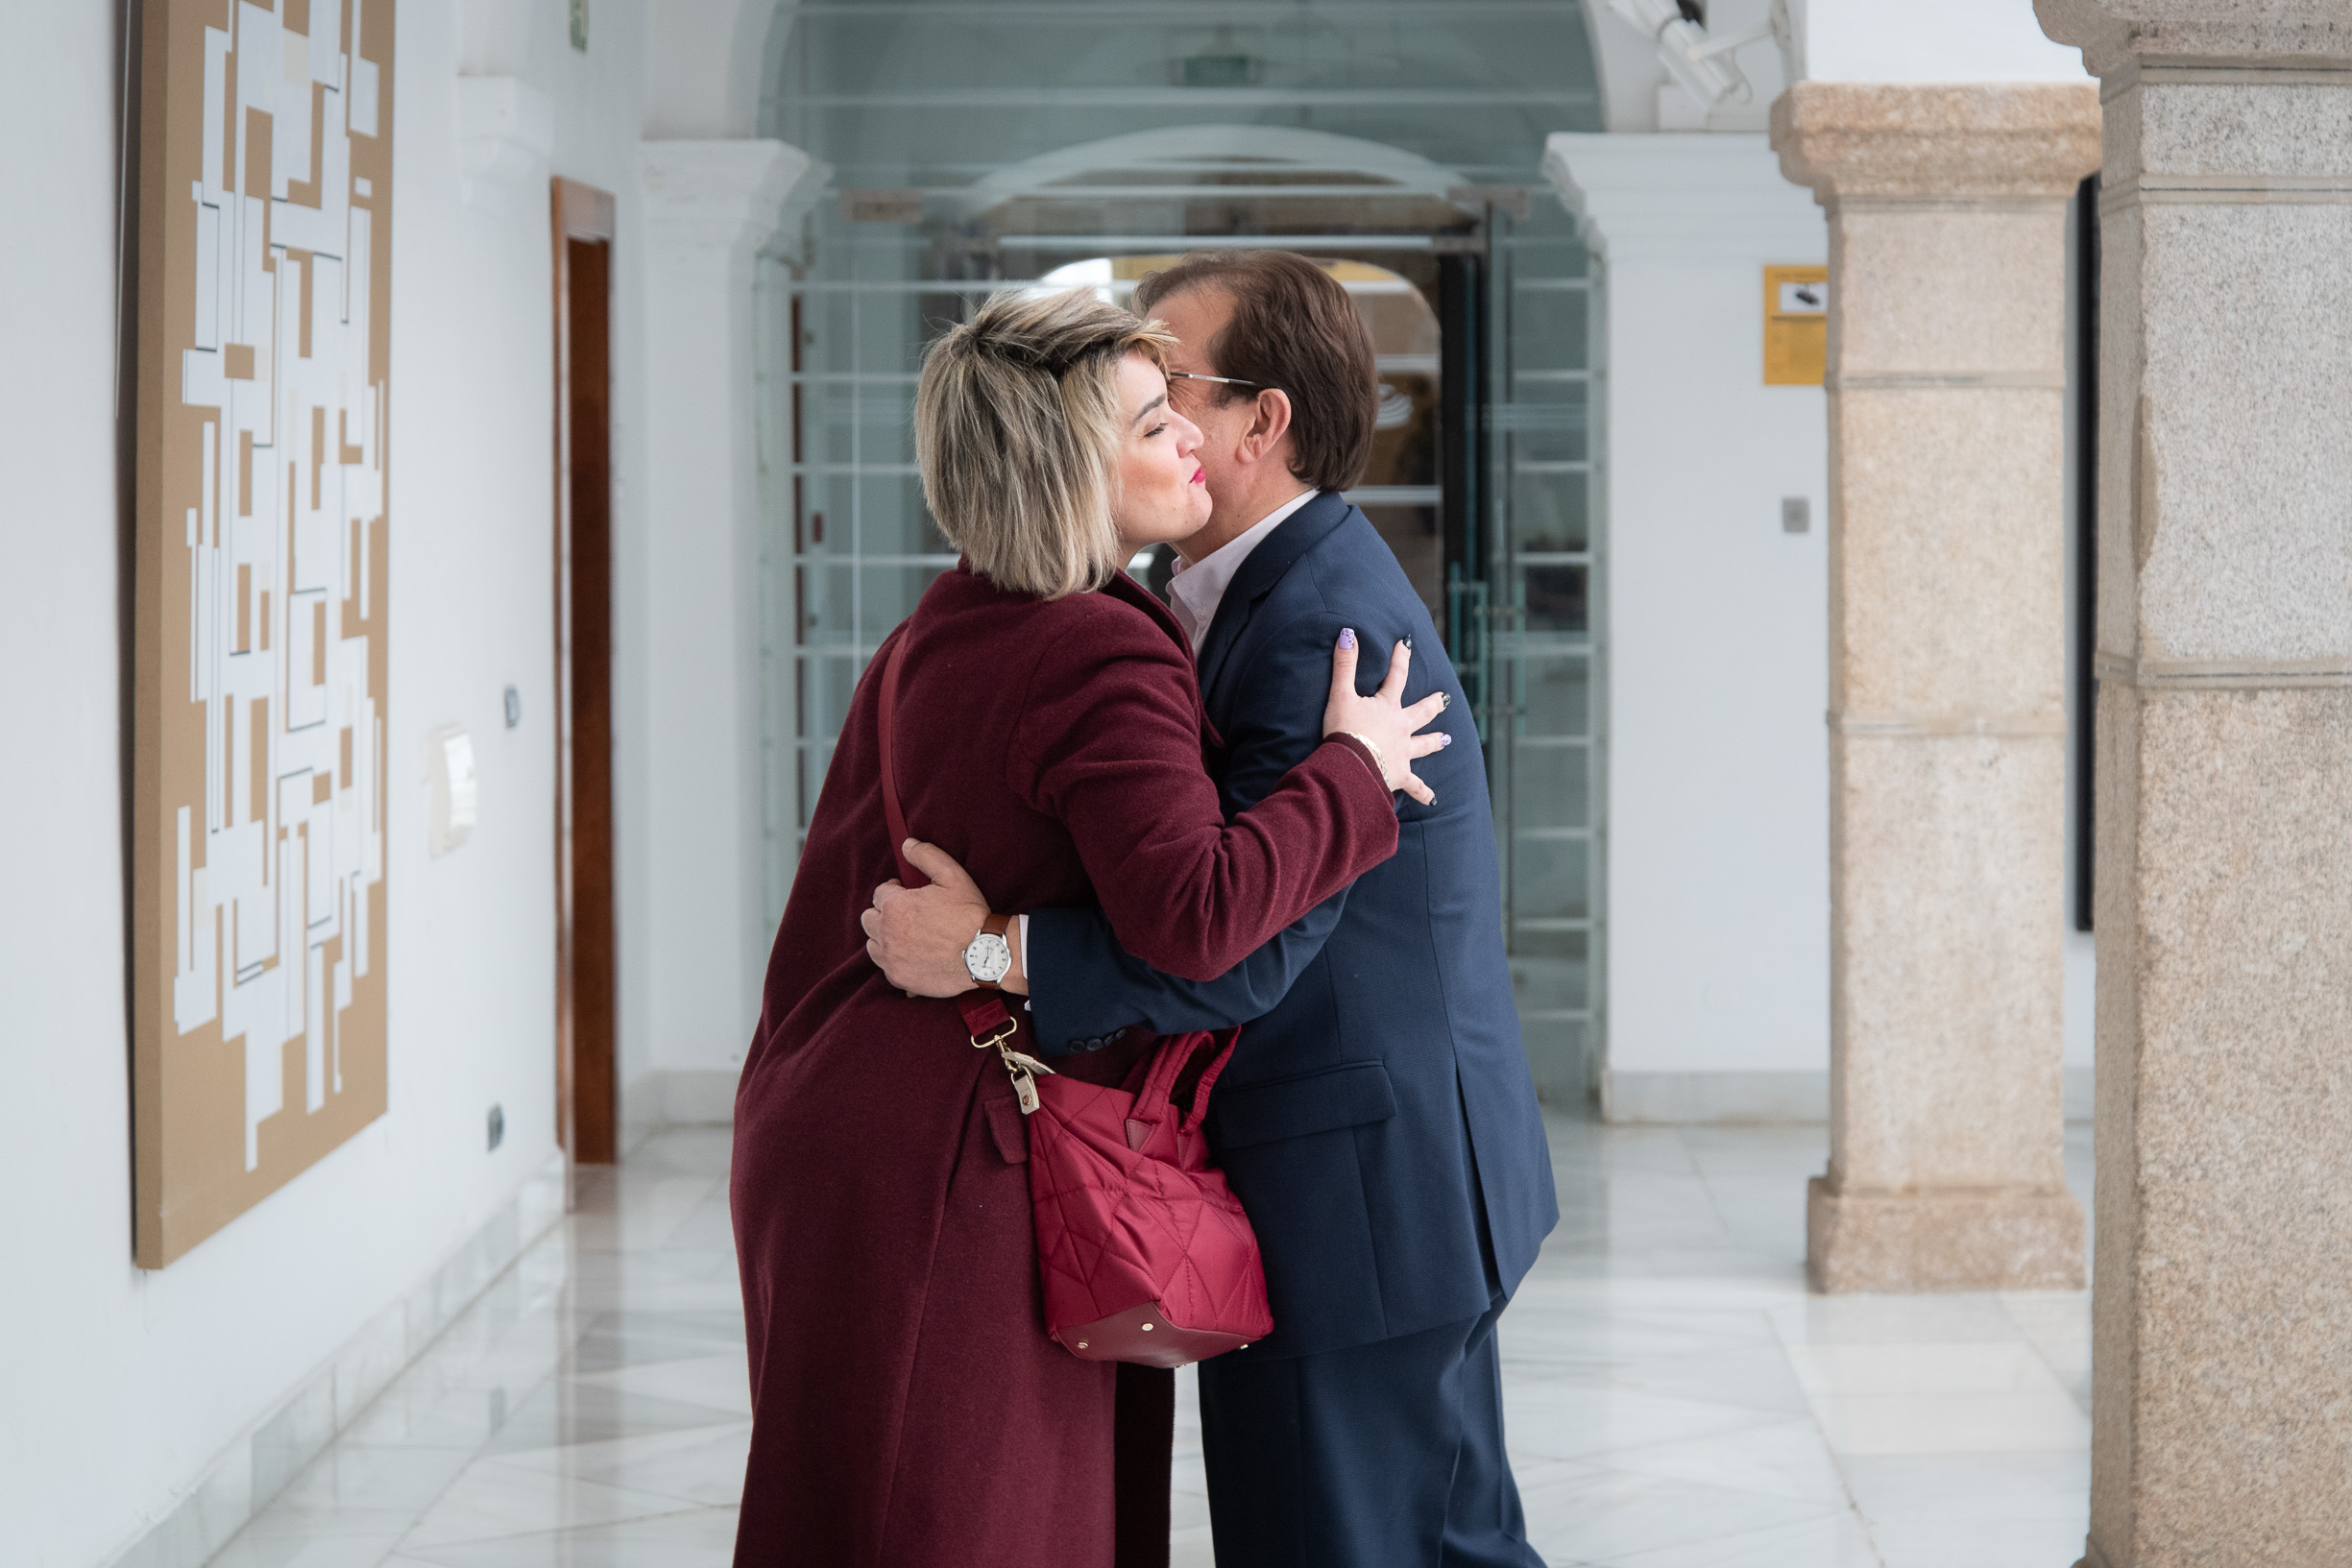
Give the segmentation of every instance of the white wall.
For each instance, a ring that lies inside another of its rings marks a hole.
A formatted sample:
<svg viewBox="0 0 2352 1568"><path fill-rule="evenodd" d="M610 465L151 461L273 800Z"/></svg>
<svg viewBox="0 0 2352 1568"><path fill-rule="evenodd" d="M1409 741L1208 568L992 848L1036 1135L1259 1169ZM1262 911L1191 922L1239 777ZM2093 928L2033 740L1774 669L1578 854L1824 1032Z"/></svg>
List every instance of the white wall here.
<svg viewBox="0 0 2352 1568"><path fill-rule="evenodd" d="M2078 50L2054 43L2043 34L2030 0L1804 0L1799 22L1804 74L1820 81L1901 84L2087 81Z"/></svg>
<svg viewBox="0 0 2352 1568"><path fill-rule="evenodd" d="M797 0L649 0L644 60L644 135L649 139L742 138L759 134L758 115L771 42L781 13L789 13Z"/></svg>
<svg viewBox="0 0 2352 1568"><path fill-rule="evenodd" d="M1606 259L1610 723L1609 1074L1612 1115L1663 1080L1716 1073L1825 1073L1828 1062L1828 890L1826 420L1821 389L1762 385L1762 267L1824 261L1827 230L1809 194L1785 183L1760 135L1554 135L1545 166ZM1783 532L1781 501L1792 495L1810 502L1811 532ZM1789 1091L1819 1096L1816 1079Z"/></svg>
<svg viewBox="0 0 2352 1568"><path fill-rule="evenodd" d="M164 1271L131 1266L125 1000L121 615L114 413L118 42L106 6L35 7L17 15L0 79L0 200L11 218L0 272L10 373L0 382L0 730L12 736L0 776L0 818L11 823L0 878L0 1241L10 1264L0 1301L0 1556L30 1568L87 1568L140 1534L235 1436L505 1202L552 1148L550 312L544 167L533 173L517 214L499 219L461 205L453 89L459 36L453 0L404 0L399 11L392 384L389 880L390 1108L388 1116ZM572 55L555 0L530 0L528 75L556 103L556 168L622 195L616 500L625 551L645 552L635 433L643 423L638 317L631 299L641 12L633 0L598 0L594 53ZM481 820L468 843L440 861L424 855L422 736L447 720L473 730L480 762ZM486 1153L483 1115L494 1100L506 1110L504 1146ZM499 697L508 683L522 690L522 728L503 731Z"/></svg>

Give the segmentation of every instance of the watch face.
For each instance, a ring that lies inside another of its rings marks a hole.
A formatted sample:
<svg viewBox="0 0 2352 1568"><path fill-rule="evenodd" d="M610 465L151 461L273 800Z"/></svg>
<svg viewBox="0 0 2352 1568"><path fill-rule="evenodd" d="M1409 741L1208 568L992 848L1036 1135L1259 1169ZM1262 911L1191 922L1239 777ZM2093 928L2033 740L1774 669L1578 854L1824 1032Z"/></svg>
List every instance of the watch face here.
<svg viewBox="0 0 2352 1568"><path fill-rule="evenodd" d="M975 979L990 983L1001 981L1009 972L1011 965L1010 948L1004 936L983 932L975 939L965 952L966 968Z"/></svg>

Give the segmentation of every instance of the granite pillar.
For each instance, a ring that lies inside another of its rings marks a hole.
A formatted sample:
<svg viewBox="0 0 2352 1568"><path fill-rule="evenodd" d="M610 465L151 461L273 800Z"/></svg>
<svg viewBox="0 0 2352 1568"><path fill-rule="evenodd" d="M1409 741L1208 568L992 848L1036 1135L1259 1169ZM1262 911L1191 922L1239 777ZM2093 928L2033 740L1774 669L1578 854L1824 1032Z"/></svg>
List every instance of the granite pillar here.
<svg viewBox="0 0 2352 1568"><path fill-rule="evenodd" d="M1799 83L1774 106L1772 137L1788 179L1812 188L1829 216L1831 281L1829 333L1831 1116L1830 1169L1808 1190L1808 1270L1826 1291L2080 1288L2083 1271L2083 1216L2063 1183L2064 706L2063 465L2065 201L2097 162L2097 101L2090 84L1943 87Z"/></svg>
<svg viewBox="0 0 2352 1568"><path fill-rule="evenodd" d="M2097 1222L2091 1536L2093 1568L2310 1568L2352 1562L2352 13L2341 5L2045 2L2039 12L2051 36L2081 46L2105 96L2099 454Z"/></svg>

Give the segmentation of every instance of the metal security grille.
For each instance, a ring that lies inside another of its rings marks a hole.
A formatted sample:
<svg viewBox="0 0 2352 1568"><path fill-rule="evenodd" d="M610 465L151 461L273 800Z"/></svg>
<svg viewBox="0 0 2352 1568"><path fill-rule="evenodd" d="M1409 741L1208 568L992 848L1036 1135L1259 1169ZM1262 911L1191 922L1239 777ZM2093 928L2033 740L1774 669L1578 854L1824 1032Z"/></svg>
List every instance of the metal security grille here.
<svg viewBox="0 0 2352 1568"><path fill-rule="evenodd" d="M1540 1085L1555 1098L1583 1095L1598 1057L1604 756L1600 741L1597 615L1601 552L1592 526L1596 474L1589 357L1594 293L1585 248L1556 209L1522 225L1496 214L1491 332L1494 371L1489 432L1497 519L1489 577L1492 679L1488 736L1495 818L1505 882L1506 929L1522 1027Z"/></svg>

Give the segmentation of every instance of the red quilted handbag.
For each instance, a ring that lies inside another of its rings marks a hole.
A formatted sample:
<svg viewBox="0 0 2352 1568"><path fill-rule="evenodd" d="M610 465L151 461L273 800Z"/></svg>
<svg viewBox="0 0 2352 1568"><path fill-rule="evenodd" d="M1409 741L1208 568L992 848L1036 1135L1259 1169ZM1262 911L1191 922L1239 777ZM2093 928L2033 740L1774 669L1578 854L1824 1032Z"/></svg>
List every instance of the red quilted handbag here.
<svg viewBox="0 0 2352 1568"><path fill-rule="evenodd" d="M1014 1085L1030 1136L1030 1176L1048 1333L1079 1358L1176 1367L1249 1344L1273 1330L1260 1249L1246 1214L1208 1154L1202 1122L1215 1080L1231 1055L1239 1030L1163 1037L1138 1093L1057 1076L1043 1063L1011 1048L1018 1027L995 994L975 990L957 1000L976 1048L997 1049ZM894 782L893 735L897 682L907 639L902 635L885 664L880 694L880 760L885 815L904 885L920 888L929 880L903 857L909 832ZM1188 1115L1171 1098L1185 1068L1200 1050L1213 1045L1217 1052L1199 1077Z"/></svg>

